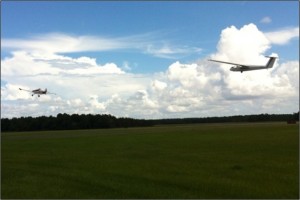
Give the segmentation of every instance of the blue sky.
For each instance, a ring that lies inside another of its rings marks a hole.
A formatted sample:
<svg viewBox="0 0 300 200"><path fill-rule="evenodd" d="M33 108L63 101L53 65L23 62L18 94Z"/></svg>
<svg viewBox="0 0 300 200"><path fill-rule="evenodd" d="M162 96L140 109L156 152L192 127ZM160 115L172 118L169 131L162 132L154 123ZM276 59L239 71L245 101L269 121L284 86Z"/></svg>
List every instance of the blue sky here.
<svg viewBox="0 0 300 200"><path fill-rule="evenodd" d="M299 70L299 2L295 1L188 1L151 1L141 2L73 1L13 2L5 1L1 3L1 82L2 100L1 109L2 114L13 113L15 108L16 115L54 115L60 112L82 112L109 113L113 115L145 118L209 116L214 115L230 115L232 109L237 114L250 114L263 111L268 112L283 113L300 110L295 102L299 101L299 77L295 75ZM219 65L207 63L208 58L228 59L237 62L262 63L266 61L263 55L275 54L279 57L276 67L270 71L258 73L248 73L242 76L227 72L229 68ZM37 100L14 90L19 87L47 87L62 95L58 97L46 97ZM245 95L250 98L239 102L239 106L231 108L231 99L244 99ZM271 100L285 94L287 99L281 99L276 102ZM21 107L22 103L32 102L30 108ZM133 102L141 106L132 110L130 106ZM264 97L275 93L277 94L264 101ZM277 106L290 101L291 106ZM95 83L84 84L86 80L94 80ZM244 85L239 84L237 80L244 81ZM205 90L210 87L214 93ZM61 106L56 107L57 101ZM288 77L283 73L288 73ZM75 93L70 91L80 91Z"/></svg>
<svg viewBox="0 0 300 200"><path fill-rule="evenodd" d="M161 45L165 44L179 48L185 46L202 49L202 52L194 52L187 55L181 55L173 59L157 58L127 49L107 52L84 52L83 55L90 55L96 57L100 63L111 62L116 62L121 65L124 61L135 63L133 69L139 72L152 72L158 70L178 59L186 62L190 62L214 52L219 38L220 31L226 27L233 25L240 27L249 23L254 23L263 31L272 31L284 27L290 27L299 24L298 2L222 2L217 1L209 2L94 2L76 2L54 1L36 2L2 2L2 38L27 38L35 35L56 32L74 35L97 35L109 37L121 37L151 33L154 33L157 40L161 42ZM288 58L296 58L299 54L297 51L297 45L291 45L283 51L292 51L284 54ZM260 20L267 16L271 18L272 22L265 24L260 23Z"/></svg>

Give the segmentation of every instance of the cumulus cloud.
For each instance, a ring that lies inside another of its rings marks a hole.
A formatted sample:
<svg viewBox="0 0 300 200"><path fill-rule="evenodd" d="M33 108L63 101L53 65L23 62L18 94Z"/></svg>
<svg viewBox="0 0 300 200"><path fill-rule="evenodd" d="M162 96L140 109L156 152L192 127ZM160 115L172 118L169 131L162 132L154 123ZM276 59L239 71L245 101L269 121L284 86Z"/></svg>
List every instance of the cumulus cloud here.
<svg viewBox="0 0 300 200"><path fill-rule="evenodd" d="M163 90L167 87L167 83L161 81L155 80L152 82L152 86L154 90L162 91Z"/></svg>
<svg viewBox="0 0 300 200"><path fill-rule="evenodd" d="M109 97L114 93L119 93L126 94L128 90L129 92L144 88L144 83L148 78L143 76L125 73L120 67L113 63L107 63L103 65L99 65L94 58L84 57L75 58L53 54L35 54L22 51L14 52L12 57L6 58L1 61L1 79L8 83L1 87L2 96L1 97L2 100L9 100L18 99L22 97L32 98L30 95L23 95L23 90L20 95L18 88L35 89L42 86L48 88L48 90L56 93L66 99L80 97L81 99L85 99L91 95L100 95L105 97Z"/></svg>
<svg viewBox="0 0 300 200"><path fill-rule="evenodd" d="M263 32L259 31L257 27L253 24L243 26L239 31L237 28L233 27L228 28L222 31L220 40L218 44L218 52L212 56L212 58L233 61L239 63L245 63L259 64L263 65L267 62L267 58L264 58L263 54L270 48L271 43ZM229 73L224 72L223 77L227 92L232 96L243 96L243 95L256 97L259 96L261 97L285 96L297 95L296 88L293 88L285 73L279 73L278 69L283 67L275 63L275 67L268 70L262 70L258 72L251 72L246 75L242 75L237 73ZM295 64L292 70L299 70L297 64ZM220 65L225 67L227 65Z"/></svg>
<svg viewBox="0 0 300 200"><path fill-rule="evenodd" d="M3 59L2 64L1 72L3 77L12 76L27 76L50 75L68 74L79 75L86 75L109 74L120 74L125 73L113 63L108 63L102 66L96 63L96 59L85 57L80 57L74 59L70 57L53 54L36 54L23 51L12 52L13 56L12 57Z"/></svg>
<svg viewBox="0 0 300 200"><path fill-rule="evenodd" d="M299 61L287 61L282 63L279 58L272 69L239 73L230 71L227 65L208 62L206 58L190 63L185 63L178 61L171 63L165 71L145 75L129 73L121 69L130 69L129 63L124 63L121 68L114 63L98 64L96 58L86 57L74 57L59 55L54 52L20 50L12 52L12 56L1 60L1 79L6 82L1 87L1 111L2 117L53 115L60 113L83 113L87 114L106 113L121 117L152 118L219 116L241 114L274 113L288 113L297 111L299 102ZM221 33L216 52L210 55L209 58L248 64L264 64L268 61L264 56L272 47L273 41L253 24L249 24L239 28L233 26L225 28ZM49 96L33 97L29 93L19 91L18 88L34 89L42 85L58 95ZM161 54L176 53L167 48L161 50Z"/></svg>
<svg viewBox="0 0 300 200"><path fill-rule="evenodd" d="M218 43L217 48L218 52L215 55L211 56L215 59L225 60L229 60L233 62L243 63L248 62L254 64L262 62L263 58L262 54L266 52L271 46L270 42L263 32L259 31L255 24L248 24L239 29L234 26L229 27L223 30L221 33L220 39Z"/></svg>

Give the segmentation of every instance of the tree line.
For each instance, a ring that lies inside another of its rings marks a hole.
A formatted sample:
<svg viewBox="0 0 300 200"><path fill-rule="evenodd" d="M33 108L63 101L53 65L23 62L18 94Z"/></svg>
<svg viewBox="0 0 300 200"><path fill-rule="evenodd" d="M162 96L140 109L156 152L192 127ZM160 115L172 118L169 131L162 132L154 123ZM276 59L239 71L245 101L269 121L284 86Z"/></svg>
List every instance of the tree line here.
<svg viewBox="0 0 300 200"><path fill-rule="evenodd" d="M171 119L164 119L154 120L154 124L182 124L203 123L229 123L250 122L278 122L282 121L291 122L295 122L299 121L299 111L298 113L288 114L267 114L247 115L227 116L219 117L215 117L195 118Z"/></svg>
<svg viewBox="0 0 300 200"><path fill-rule="evenodd" d="M5 118L1 119L1 131L4 132L29 131L52 130L65 130L88 129L115 128L140 127L149 126L169 124L181 124L204 123L213 123L246 122L254 122L287 121L291 122L299 121L299 111L298 113L288 114L270 114L248 115L229 116L219 117L191 118L163 119L140 119L126 118L124 117L118 118L114 116L106 114L98 114L94 115L90 114L71 114L73 115L59 113L56 117L52 116L28 117L13 118L11 119Z"/></svg>
<svg viewBox="0 0 300 200"><path fill-rule="evenodd" d="M124 118L117 118L111 115L104 114L102 115L98 114L94 115L90 114L85 115L85 114L80 115L76 114L68 115L70 114L59 114L55 117L51 116L29 117L24 117L8 119L7 118L1 119L1 131L28 131L51 130L65 130L88 129L115 128L128 127L141 127L151 125L145 120L140 119Z"/></svg>

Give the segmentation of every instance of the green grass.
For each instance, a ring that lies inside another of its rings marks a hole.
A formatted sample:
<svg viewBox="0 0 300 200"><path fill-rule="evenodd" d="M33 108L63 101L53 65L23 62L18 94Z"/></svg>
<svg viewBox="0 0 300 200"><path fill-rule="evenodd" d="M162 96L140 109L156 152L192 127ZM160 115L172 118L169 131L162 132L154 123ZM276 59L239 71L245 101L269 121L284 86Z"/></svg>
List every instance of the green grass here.
<svg viewBox="0 0 300 200"><path fill-rule="evenodd" d="M45 198L68 199L82 198L86 199L115 198L173 198L251 198L270 198L274 199L283 198L299 198L299 130L298 125L287 125L283 123L272 123L268 124L228 124L165 126L141 128L63 131L8 133L2 133L1 176L2 180L1 191L2 199L11 198L17 199L21 198L40 199Z"/></svg>

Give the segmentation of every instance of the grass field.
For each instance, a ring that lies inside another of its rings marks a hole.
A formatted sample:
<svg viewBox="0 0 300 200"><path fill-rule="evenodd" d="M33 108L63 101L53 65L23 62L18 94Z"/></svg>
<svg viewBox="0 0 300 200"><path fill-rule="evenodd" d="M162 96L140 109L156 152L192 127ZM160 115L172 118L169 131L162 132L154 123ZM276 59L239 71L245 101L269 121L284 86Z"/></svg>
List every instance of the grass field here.
<svg viewBox="0 0 300 200"><path fill-rule="evenodd" d="M268 124L227 124L162 126L143 128L61 131L9 133L2 133L1 156L1 176L2 180L1 191L1 198L28 198L33 199L54 198L59 199L92 198L96 199L105 198L186 198L240 198L260 199L269 198L275 199L282 198L299 198L299 125L289 125L282 123L270 123Z"/></svg>

